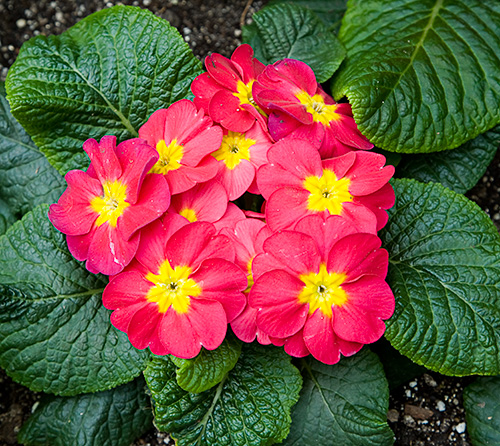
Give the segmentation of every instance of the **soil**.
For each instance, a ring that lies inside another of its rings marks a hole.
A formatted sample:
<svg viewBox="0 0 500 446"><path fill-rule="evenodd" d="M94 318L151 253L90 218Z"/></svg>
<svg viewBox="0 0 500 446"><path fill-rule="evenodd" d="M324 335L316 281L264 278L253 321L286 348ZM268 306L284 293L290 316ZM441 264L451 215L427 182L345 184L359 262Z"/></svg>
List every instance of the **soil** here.
<svg viewBox="0 0 500 446"><path fill-rule="evenodd" d="M473 378L452 378L428 372L392 390L388 415L389 424L394 431L396 440L395 444L400 446L449 445L468 446L462 396L463 389ZM252 14L265 4L267 0L189 0L138 0L120 2L124 4L138 6L149 9L157 15L167 20L178 29L197 57L202 59L211 52L217 52L229 57L234 49L241 43L241 23L250 23ZM14 61L23 42L35 35L59 34L82 18L100 9L112 6L117 3L100 0L33 1L25 0L0 0L0 80L5 80L8 69ZM0 446L17 445L16 436L23 422L28 418L39 395L15 383L0 368ZM466 195L485 209L500 230L500 154L498 154L479 184ZM168 435L152 430L136 441L133 446L174 445Z"/></svg>

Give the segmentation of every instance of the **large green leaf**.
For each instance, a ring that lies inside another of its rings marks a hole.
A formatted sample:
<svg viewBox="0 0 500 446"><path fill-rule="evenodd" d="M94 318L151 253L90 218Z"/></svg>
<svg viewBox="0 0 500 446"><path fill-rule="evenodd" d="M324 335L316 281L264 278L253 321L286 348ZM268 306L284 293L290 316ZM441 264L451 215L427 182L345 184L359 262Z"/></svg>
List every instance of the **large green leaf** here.
<svg viewBox="0 0 500 446"><path fill-rule="evenodd" d="M10 207L0 197L0 235L4 234L10 225L12 225L16 220L16 216L12 212Z"/></svg>
<svg viewBox="0 0 500 446"><path fill-rule="evenodd" d="M488 216L474 203L437 183L423 184L413 180L393 180L397 199L395 207L390 212L389 223L381 233L383 242L390 255L388 281L395 295L396 305L395 313L387 323L386 337L396 349L416 362L438 372L451 375L490 374L500 374L500 235Z"/></svg>
<svg viewBox="0 0 500 446"><path fill-rule="evenodd" d="M193 359L182 359L171 356L171 359L178 368L176 372L176 377L178 385L183 389L189 392L198 393L205 391L220 383L229 371L233 369L237 362L241 352L241 342L237 340L234 335L228 335L217 349L211 351L204 349Z"/></svg>
<svg viewBox="0 0 500 446"><path fill-rule="evenodd" d="M500 1L491 0L350 0L338 37L346 47L348 56L333 84L333 93L336 98L347 96L352 106L354 117L361 132L379 147L392 151L413 153L438 151L454 148L488 130L500 122Z"/></svg>
<svg viewBox="0 0 500 446"><path fill-rule="evenodd" d="M53 227L47 218L48 206L40 205L17 222L0 238L0 366L16 381L36 391L67 395L104 390L129 381L140 374L149 358L147 352L135 350L129 342L126 335L114 329L109 320L110 312L101 305L101 294L107 281L103 276L90 274L82 264L74 259L67 249L64 236Z"/></svg>
<svg viewBox="0 0 500 446"><path fill-rule="evenodd" d="M264 63L269 64L281 59L288 58L298 59L308 64L313 70L319 83L324 82L330 78L340 65L345 56L345 50L336 37L311 10L293 4L283 3L265 8L254 15L252 24L243 28L243 40L251 44L254 49L256 58Z"/></svg>
<svg viewBox="0 0 500 446"><path fill-rule="evenodd" d="M145 392L145 384L143 379L139 378L128 384L106 391L69 397L44 396L33 414L23 426L18 437L19 442L25 445L76 446L129 446L132 441L151 427L152 415L149 399Z"/></svg>
<svg viewBox="0 0 500 446"><path fill-rule="evenodd" d="M335 32L339 30L342 18L346 10L347 0L272 0L267 4L271 5L279 3L289 3L298 5L312 10L323 22L330 29Z"/></svg>
<svg viewBox="0 0 500 446"><path fill-rule="evenodd" d="M169 432L179 446L267 446L283 440L289 432L291 407L297 401L302 381L298 370L291 364L289 356L275 348L251 345L244 348L239 361L234 368L218 386L201 393L187 393L179 387L176 381L175 365L166 359L154 358L146 370L145 375L155 407L155 424L161 430Z"/></svg>
<svg viewBox="0 0 500 446"><path fill-rule="evenodd" d="M484 174L488 166L493 159L500 144L500 125L453 150L433 154L405 155L402 162L398 166L397 173L399 177L413 178L423 182L438 182L458 193L465 193L475 185Z"/></svg>
<svg viewBox="0 0 500 446"><path fill-rule="evenodd" d="M133 7L118 6L94 13L59 36L38 36L24 44L16 61L9 71L6 86L13 114L28 132L53 165L62 173L74 168L85 168L88 164L88 159L81 148L84 141L89 138L98 139L107 134L115 135L121 140L137 136L137 130L155 110L165 107L187 95L192 79L201 72L201 64L194 56L176 29L150 12Z"/></svg>
<svg viewBox="0 0 500 446"><path fill-rule="evenodd" d="M484 378L479 378L473 383L466 387L464 391L464 405L466 412L467 431L471 441L474 446L491 446L500 444L500 401L498 397L500 390L500 377L488 377Z"/></svg>
<svg viewBox="0 0 500 446"><path fill-rule="evenodd" d="M4 84L0 82L0 195L6 202L13 214L24 214L39 204L55 202L64 190L65 183L63 179L49 163L45 157L32 142L29 136L10 113L10 108L5 96Z"/></svg>
<svg viewBox="0 0 500 446"><path fill-rule="evenodd" d="M301 392L299 401L293 410L291 431L283 446L323 445L336 444L344 446L375 445L393 445L393 433L389 427L386 419L389 402L389 391L382 366L376 355L366 348L351 358L345 358L332 367L311 359L302 360L304 380L304 386Z"/></svg>

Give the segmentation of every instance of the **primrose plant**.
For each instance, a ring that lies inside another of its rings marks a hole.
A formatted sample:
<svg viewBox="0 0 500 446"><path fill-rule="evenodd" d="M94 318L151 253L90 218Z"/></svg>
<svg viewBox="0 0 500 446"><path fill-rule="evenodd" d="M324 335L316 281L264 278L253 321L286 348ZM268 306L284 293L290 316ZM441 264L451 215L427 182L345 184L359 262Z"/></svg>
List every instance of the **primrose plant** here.
<svg viewBox="0 0 500 446"><path fill-rule="evenodd" d="M427 369L449 375L491 375L471 383L465 393L469 437L475 446L499 440L500 424L487 415L498 405L493 398L500 385L500 291L500 235L486 214L462 195L478 181L495 155L500 139L500 4L495 1L344 1L326 15L321 1L312 8L276 1L256 14L230 59L215 53L205 58L206 73L175 29L149 12L133 7L118 6L93 14L59 36L35 37L24 45L2 88L0 122L0 309L0 365L14 380L46 395L20 431L19 442L28 445L128 445L154 424L182 445L294 445L327 444L334 438L342 445L390 445L395 440L386 420L390 385L395 386Z"/></svg>

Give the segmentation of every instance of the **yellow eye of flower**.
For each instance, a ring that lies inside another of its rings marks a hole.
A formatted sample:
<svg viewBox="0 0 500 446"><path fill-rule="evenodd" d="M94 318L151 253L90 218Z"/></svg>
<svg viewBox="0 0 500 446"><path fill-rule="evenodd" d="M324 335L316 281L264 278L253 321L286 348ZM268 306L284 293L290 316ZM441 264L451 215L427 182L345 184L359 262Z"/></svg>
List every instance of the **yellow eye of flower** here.
<svg viewBox="0 0 500 446"><path fill-rule="evenodd" d="M314 122L321 122L325 127L329 125L330 121L341 120L341 115L336 112L337 108L337 104L325 104L323 97L321 95L317 94L311 97L307 92L301 91L295 95L302 105L306 106L306 111L312 115Z"/></svg>
<svg viewBox="0 0 500 446"><path fill-rule="evenodd" d="M111 182L108 181L103 184L103 196L97 196L89 203L92 209L99 214L99 216L96 221L96 225L100 226L106 222L108 222L112 227L116 227L118 218L122 215L124 211L130 204L125 201L127 197L127 186L116 179L115 181Z"/></svg>
<svg viewBox="0 0 500 446"><path fill-rule="evenodd" d="M223 161L228 169L233 170L238 166L243 159L250 160L250 147L256 143L256 140L246 138L244 134L236 132L229 131L228 134L223 137L222 143L220 148L211 155L219 161Z"/></svg>
<svg viewBox="0 0 500 446"><path fill-rule="evenodd" d="M159 154L159 158L155 165L151 169L148 173L153 173L166 174L170 171L179 169L181 166L180 162L183 158L184 150L182 146L178 144L176 139L173 139L167 147L165 140L161 140L157 143L156 148Z"/></svg>
<svg viewBox="0 0 500 446"><path fill-rule="evenodd" d="M303 183L303 187L310 192L307 204L308 209L315 212L321 212L327 209L331 215L340 215L343 208L343 203L353 201L353 198L349 191L350 180L347 178L338 179L333 171L324 168L322 177L310 176L305 179Z"/></svg>
<svg viewBox="0 0 500 446"><path fill-rule="evenodd" d="M187 266L177 266L173 269L167 259L160 266L158 275L150 272L146 275L146 279L155 284L147 293L146 298L148 301L158 303L159 313L164 313L172 306L175 311L180 314L188 313L191 297L195 297L201 294L202 289L194 280L189 277L192 272L191 268Z"/></svg>
<svg viewBox="0 0 500 446"><path fill-rule="evenodd" d="M251 80L247 85L243 81L239 80L237 84L237 91L232 94L239 99L241 105L246 104L250 104L263 116L267 117L267 115L256 103L253 98L252 93L252 87L255 80Z"/></svg>
<svg viewBox="0 0 500 446"><path fill-rule="evenodd" d="M332 317L332 306L342 306L348 300L348 296L341 286L346 278L346 274L328 273L327 269L325 264L321 264L318 273L314 273L304 274L300 276L300 280L304 283L304 287L298 297L299 303L304 304L309 303L309 314L313 314L318 308L326 317Z"/></svg>

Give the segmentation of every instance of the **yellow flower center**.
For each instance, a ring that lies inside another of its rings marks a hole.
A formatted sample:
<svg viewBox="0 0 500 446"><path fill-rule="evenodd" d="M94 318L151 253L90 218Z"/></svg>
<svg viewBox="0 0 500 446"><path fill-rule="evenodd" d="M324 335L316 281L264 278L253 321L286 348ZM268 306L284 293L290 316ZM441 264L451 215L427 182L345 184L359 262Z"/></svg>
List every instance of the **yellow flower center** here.
<svg viewBox="0 0 500 446"><path fill-rule="evenodd" d="M337 105L335 104L325 104L323 97L317 93L312 97L304 91L301 91L295 95L302 105L306 106L306 111L310 113L313 117L313 121L322 123L325 126L329 126L330 121L340 120L342 115L336 113Z"/></svg>
<svg viewBox="0 0 500 446"><path fill-rule="evenodd" d="M233 92L233 95L237 97L240 101L240 105L246 104L250 104L261 114L267 118L267 115L256 103L253 98L252 93L252 86L255 80L251 80L247 85L243 81L239 80L237 84L237 92Z"/></svg>
<svg viewBox="0 0 500 446"><path fill-rule="evenodd" d="M196 214L194 210L190 208L184 208L178 213L181 215L186 218L190 223L194 222L198 220Z"/></svg>
<svg viewBox="0 0 500 446"><path fill-rule="evenodd" d="M304 304L309 303L309 314L313 314L318 308L327 317L332 317L332 306L342 306L348 299L348 295L341 287L346 278L346 274L332 273L328 273L327 269L325 264L321 264L318 273L312 273L300 275L300 279L305 284L298 297L299 303Z"/></svg>
<svg viewBox="0 0 500 446"><path fill-rule="evenodd" d="M150 272L146 275L146 279L155 284L147 293L146 298L148 301L158 303L159 313L164 313L172 306L177 313L183 314L188 312L190 304L190 298L195 297L201 294L201 288L193 279L189 278L192 271L190 267L186 266L177 266L173 269L167 259L160 266L158 275Z"/></svg>
<svg viewBox="0 0 500 446"><path fill-rule="evenodd" d="M246 138L244 134L236 132L229 131L228 134L223 137L222 143L220 148L212 154L218 161L223 161L228 169L232 170L237 166L238 166L243 159L248 160L250 159L250 147L256 143L256 140Z"/></svg>
<svg viewBox="0 0 500 446"><path fill-rule="evenodd" d="M106 181L103 185L103 196L97 196L89 203L92 209L99 214L99 216L96 221L96 225L100 226L106 222L108 222L112 227L116 227L118 218L122 215L124 211L130 204L125 201L127 196L126 194L127 186L119 181L116 180L112 182Z"/></svg>
<svg viewBox="0 0 500 446"><path fill-rule="evenodd" d="M252 271L252 264L254 257L253 257L248 261L247 266L247 282L248 284L246 290L245 288L245 293L246 293L250 292L251 287L253 286L254 282Z"/></svg>
<svg viewBox="0 0 500 446"><path fill-rule="evenodd" d="M340 215L343 208L343 203L353 201L353 198L349 191L350 180L346 177L338 179L333 171L324 168L321 178L313 175L306 178L303 183L303 187L310 192L307 204L307 208L312 211L319 212L328 210L331 215Z"/></svg>
<svg viewBox="0 0 500 446"><path fill-rule="evenodd" d="M156 148L159 154L159 158L155 165L151 169L148 173L153 173L166 174L170 171L179 169L181 166L180 162L183 157L184 151L182 146L178 144L176 139L173 139L167 147L165 140L161 140L157 143Z"/></svg>

